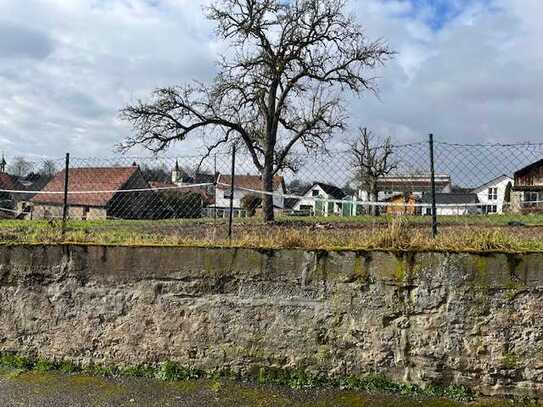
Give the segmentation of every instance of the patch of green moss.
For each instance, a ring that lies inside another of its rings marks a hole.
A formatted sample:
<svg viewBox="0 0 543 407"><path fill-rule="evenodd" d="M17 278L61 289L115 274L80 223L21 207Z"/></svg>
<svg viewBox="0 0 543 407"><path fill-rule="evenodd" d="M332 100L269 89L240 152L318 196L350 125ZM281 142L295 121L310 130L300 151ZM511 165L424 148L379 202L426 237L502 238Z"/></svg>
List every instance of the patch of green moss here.
<svg viewBox="0 0 543 407"><path fill-rule="evenodd" d="M396 263L393 276L396 282L403 282L406 280L407 274L407 264L404 260L403 258L397 257L396 259Z"/></svg>
<svg viewBox="0 0 543 407"><path fill-rule="evenodd" d="M18 355L13 353L4 353L0 355L0 366L9 368L20 369L28 369L33 368L34 364L31 359L27 358L28 357Z"/></svg>
<svg viewBox="0 0 543 407"><path fill-rule="evenodd" d="M501 360L501 364L504 368L509 369L515 369L519 367L521 360L521 359L517 354L513 353L505 353L502 358Z"/></svg>
<svg viewBox="0 0 543 407"><path fill-rule="evenodd" d="M70 374L75 373L80 371L80 368L73 361L69 360L63 360L63 361L59 363L58 368L62 373L66 374Z"/></svg>
<svg viewBox="0 0 543 407"><path fill-rule="evenodd" d="M45 372L57 369L57 367L55 363L40 357L39 357L36 362L34 368L36 370L40 372Z"/></svg>
<svg viewBox="0 0 543 407"><path fill-rule="evenodd" d="M460 386L433 386L421 387L416 385L396 383L385 376L377 374L351 376L335 378L319 374L313 374L300 369L288 370L265 367L258 367L249 374L241 375L228 370L205 371L183 366L171 361L164 362L156 368L144 365L123 369L93 365L83 368L70 361L55 363L42 359L33 360L12 354L0 354L0 362L11 365L6 371L16 372L16 377L21 377L21 380L40 381L54 380L54 375L41 372L41 370L50 370L70 373L70 383L76 386L101 386L104 382L95 376L88 377L72 374L76 372L106 376L126 375L159 379L165 381L164 385L186 392L196 392L201 386L196 380L208 379L207 389L216 393L227 394L233 385L229 380L241 380L262 385L283 385L294 389L325 388L330 387L339 388L345 391L364 392L426 398L442 398L450 400L468 401L473 399L473 395L467 388ZM270 395L258 389L241 389L235 394L246 401L255 400L264 402ZM507 367L519 367L520 357L512 353L504 355L503 364ZM104 384L106 394L115 394L120 390L115 384L108 387ZM278 403L263 405L290 406L289 400L277 398ZM449 406L444 400L442 404L429 403L428 406ZM480 404L486 407L497 407L503 404ZM350 406L348 398L338 405ZM25 366L17 369L13 366ZM249 405L260 405L258 402ZM8 373L0 373L5 377ZM36 368L36 372L29 371Z"/></svg>
<svg viewBox="0 0 543 407"><path fill-rule="evenodd" d="M171 361L167 361L162 363L157 371L155 376L159 379L166 381L171 381L194 380L199 379L205 377L205 373L201 370L197 369L184 367L179 365Z"/></svg>
<svg viewBox="0 0 543 407"><path fill-rule="evenodd" d="M485 281L486 283L486 279L488 275L488 259L484 256L476 256L475 258L474 265L474 269L476 273L479 280L480 281Z"/></svg>

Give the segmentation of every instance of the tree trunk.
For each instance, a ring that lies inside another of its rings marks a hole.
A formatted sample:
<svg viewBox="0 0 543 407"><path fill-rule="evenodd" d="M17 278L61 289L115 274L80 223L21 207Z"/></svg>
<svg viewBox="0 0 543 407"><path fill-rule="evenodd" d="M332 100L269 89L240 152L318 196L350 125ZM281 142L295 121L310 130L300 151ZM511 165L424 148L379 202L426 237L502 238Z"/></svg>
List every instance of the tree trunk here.
<svg viewBox="0 0 543 407"><path fill-rule="evenodd" d="M265 160L264 167L262 172L263 184L263 190L266 192L273 193L273 158L266 155ZM263 213L263 217L265 222L274 222L273 196L265 194L262 200Z"/></svg>
<svg viewBox="0 0 543 407"><path fill-rule="evenodd" d="M370 202L378 203L378 193L376 190L372 190L370 193ZM379 216L379 207L376 205L371 205L370 209L372 217L373 216Z"/></svg>

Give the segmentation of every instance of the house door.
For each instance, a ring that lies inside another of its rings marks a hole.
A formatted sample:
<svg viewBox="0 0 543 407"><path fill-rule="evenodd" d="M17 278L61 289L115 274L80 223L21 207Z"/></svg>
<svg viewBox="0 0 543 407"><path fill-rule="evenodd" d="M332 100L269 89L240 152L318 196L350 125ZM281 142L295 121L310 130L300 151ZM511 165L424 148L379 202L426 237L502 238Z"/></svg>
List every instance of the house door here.
<svg viewBox="0 0 543 407"><path fill-rule="evenodd" d="M352 216L352 208L353 204L351 202L345 201L347 202L343 202L342 207L342 216Z"/></svg>
<svg viewBox="0 0 543 407"><path fill-rule="evenodd" d="M336 205L332 202L328 202L328 212L327 210L328 215L333 215L334 213L334 205Z"/></svg>
<svg viewBox="0 0 543 407"><path fill-rule="evenodd" d="M325 212L324 207L325 209L324 203L325 205L324 201L320 200L316 200L318 201L315 201L315 216L324 216Z"/></svg>

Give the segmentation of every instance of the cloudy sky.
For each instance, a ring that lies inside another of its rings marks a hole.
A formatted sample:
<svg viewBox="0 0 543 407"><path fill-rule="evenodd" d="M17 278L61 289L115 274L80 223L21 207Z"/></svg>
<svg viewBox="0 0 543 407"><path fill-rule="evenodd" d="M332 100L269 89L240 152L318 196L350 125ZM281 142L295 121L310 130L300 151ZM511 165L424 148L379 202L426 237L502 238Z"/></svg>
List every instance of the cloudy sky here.
<svg viewBox="0 0 543 407"><path fill-rule="evenodd" d="M18 155L60 157L66 150L80 156L112 156L114 148L131 130L118 120L117 111L123 105L145 97L153 87L183 83L193 79L206 81L213 76L215 58L221 46L214 41L212 26L202 16L202 0L0 0L0 149L10 156ZM350 103L351 127L367 126L400 142L419 140L432 131L439 139L454 142L504 142L543 141L541 107L543 103L543 26L539 23L543 12L543 0L352 0L351 7L371 38L385 38L398 53L397 57L379 72L379 99L369 94ZM193 151L195 147L190 144L174 147L175 154Z"/></svg>

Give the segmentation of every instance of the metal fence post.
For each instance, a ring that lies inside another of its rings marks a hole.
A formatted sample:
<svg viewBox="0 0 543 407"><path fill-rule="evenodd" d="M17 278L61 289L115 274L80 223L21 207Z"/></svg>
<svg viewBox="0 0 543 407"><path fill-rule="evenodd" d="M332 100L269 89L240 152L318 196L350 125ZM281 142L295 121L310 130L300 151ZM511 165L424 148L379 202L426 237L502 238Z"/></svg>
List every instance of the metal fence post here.
<svg viewBox="0 0 543 407"><path fill-rule="evenodd" d="M70 154L66 152L65 165L64 188L63 202L62 225L62 234L64 235L66 228L66 223L68 216L68 194L69 172L70 158Z"/></svg>
<svg viewBox="0 0 543 407"><path fill-rule="evenodd" d="M236 146L237 145L233 144L232 149L232 160L231 177L230 200L230 210L229 214L228 233L228 239L231 240L232 236L233 213L233 206L234 196L235 188L234 190L235 180L235 170L236 150Z"/></svg>
<svg viewBox="0 0 543 407"><path fill-rule="evenodd" d="M214 191L213 191L215 199L215 204L213 213L214 227L216 230L217 214L217 183L218 179L217 166L217 155L215 152L214 157L214 174L213 172L214 178L213 185Z"/></svg>
<svg viewBox="0 0 543 407"><path fill-rule="evenodd" d="M432 204L432 237L436 239L438 232L437 216L436 193L435 173L434 152L434 138L433 134L430 134L429 137L430 163L431 177L431 192L432 198L431 196Z"/></svg>

